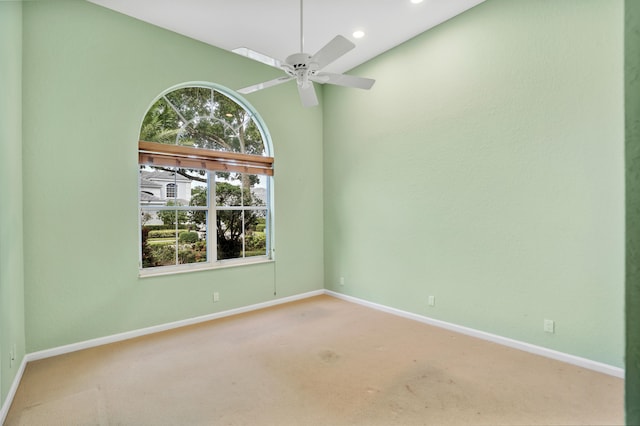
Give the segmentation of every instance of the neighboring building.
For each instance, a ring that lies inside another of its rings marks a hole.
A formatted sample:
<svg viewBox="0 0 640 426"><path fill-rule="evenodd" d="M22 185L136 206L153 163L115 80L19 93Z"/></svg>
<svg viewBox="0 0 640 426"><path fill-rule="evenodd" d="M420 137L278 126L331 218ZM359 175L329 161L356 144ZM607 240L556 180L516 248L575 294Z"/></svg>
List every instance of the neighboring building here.
<svg viewBox="0 0 640 426"><path fill-rule="evenodd" d="M191 189L191 181L187 178L181 175L169 171L153 170L151 171L141 171L140 179L141 185L140 200L144 203L154 205L166 205L166 201L171 200L175 200L184 205L188 205L190 199Z"/></svg>
<svg viewBox="0 0 640 426"><path fill-rule="evenodd" d="M183 176L169 171L153 170L149 171L140 171L140 199L141 205L154 206L162 206L166 205L167 201L176 201L181 205L189 205L191 190L191 181L187 178ZM163 223L157 216L155 212L145 212L143 215L143 223L147 225L163 225Z"/></svg>
<svg viewBox="0 0 640 426"><path fill-rule="evenodd" d="M158 206L166 206L168 201L177 201L179 205L189 205L191 194L191 180L181 175L169 171L157 170L142 170L140 173L140 202L141 206L153 207ZM143 225L162 225L164 224L158 217L155 210L145 210L142 214L143 221ZM262 187L252 187L251 192L254 198L262 201L266 205L266 188Z"/></svg>

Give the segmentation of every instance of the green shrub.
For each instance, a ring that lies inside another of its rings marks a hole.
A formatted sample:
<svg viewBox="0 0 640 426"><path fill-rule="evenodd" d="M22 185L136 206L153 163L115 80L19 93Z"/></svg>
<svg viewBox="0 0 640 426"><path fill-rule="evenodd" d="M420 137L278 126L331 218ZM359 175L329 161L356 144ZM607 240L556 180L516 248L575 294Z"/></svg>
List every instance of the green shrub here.
<svg viewBox="0 0 640 426"><path fill-rule="evenodd" d="M192 244L197 242L199 238L197 232L181 232L179 235L179 242L182 243L188 243Z"/></svg>
<svg viewBox="0 0 640 426"><path fill-rule="evenodd" d="M155 239L160 238L175 238L176 234L176 232L175 227L174 229L158 230L149 231L148 236L151 240L151 238ZM177 232L179 236L182 233L187 232L187 229L179 229Z"/></svg>
<svg viewBox="0 0 640 426"><path fill-rule="evenodd" d="M255 232L246 236L245 241L245 247L246 251L254 251L258 250L264 252L266 248L266 237L264 233L259 232Z"/></svg>
<svg viewBox="0 0 640 426"><path fill-rule="evenodd" d="M170 245L175 245L175 238L168 238L166 239L150 239L146 242L149 246Z"/></svg>
<svg viewBox="0 0 640 426"><path fill-rule="evenodd" d="M170 245L165 246L151 246L152 254L155 266L159 266L170 265L175 264L175 251L174 246Z"/></svg>
<svg viewBox="0 0 640 426"><path fill-rule="evenodd" d="M149 238L168 238L172 236L176 237L175 236L175 230L154 230L149 232Z"/></svg>
<svg viewBox="0 0 640 426"><path fill-rule="evenodd" d="M196 261L196 254L194 250L190 249L181 249L178 251L179 263L182 264L195 263Z"/></svg>
<svg viewBox="0 0 640 426"><path fill-rule="evenodd" d="M175 229L175 225L143 225L143 228L149 231L162 230L171 229L171 230Z"/></svg>
<svg viewBox="0 0 640 426"><path fill-rule="evenodd" d="M145 267L155 266L154 263L153 254L148 242L148 234L149 230L142 227L142 266Z"/></svg>
<svg viewBox="0 0 640 426"><path fill-rule="evenodd" d="M148 259L145 259L145 267L154 266L162 266L175 265L176 261L175 251L176 245L172 244L173 245L150 245ZM202 262L207 261L206 242L202 241L197 241L196 244L179 247L178 254L178 264L184 264Z"/></svg>
<svg viewBox="0 0 640 426"><path fill-rule="evenodd" d="M264 232L266 225L263 223L258 223L256 226L256 231L259 232Z"/></svg>
<svg viewBox="0 0 640 426"><path fill-rule="evenodd" d="M200 241L190 246L188 245L178 250L179 263L183 264L186 263L191 263L204 262L207 260L206 245L205 241Z"/></svg>

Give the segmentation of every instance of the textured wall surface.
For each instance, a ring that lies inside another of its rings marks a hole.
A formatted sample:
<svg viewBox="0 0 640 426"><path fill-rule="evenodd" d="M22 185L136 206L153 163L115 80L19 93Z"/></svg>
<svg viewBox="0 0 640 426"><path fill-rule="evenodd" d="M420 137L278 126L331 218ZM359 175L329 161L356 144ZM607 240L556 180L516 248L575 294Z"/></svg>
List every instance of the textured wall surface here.
<svg viewBox="0 0 640 426"><path fill-rule="evenodd" d="M325 274L327 288L387 305L617 366L624 366L624 183L623 2L610 0L515 1L490 0L353 70L356 74L378 79L370 92L324 88ZM543 332L543 319L555 320L555 334ZM435 306L428 307L429 295L435 296Z"/></svg>
<svg viewBox="0 0 640 426"><path fill-rule="evenodd" d="M631 425L640 424L640 55L640 2L633 0L627 0L625 7L625 62L626 136L626 383L626 402L627 424Z"/></svg>

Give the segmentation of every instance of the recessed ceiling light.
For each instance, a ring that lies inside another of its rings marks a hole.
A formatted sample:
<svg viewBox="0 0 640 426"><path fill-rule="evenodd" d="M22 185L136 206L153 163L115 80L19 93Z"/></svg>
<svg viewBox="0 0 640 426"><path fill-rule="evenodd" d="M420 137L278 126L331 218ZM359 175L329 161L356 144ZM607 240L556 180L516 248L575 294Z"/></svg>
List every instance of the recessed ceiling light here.
<svg viewBox="0 0 640 426"><path fill-rule="evenodd" d="M412 2L410 3L417 4L418 4L422 2L424 0L409 0Z"/></svg>
<svg viewBox="0 0 640 426"><path fill-rule="evenodd" d="M356 30L358 31L354 31L352 35L353 35L354 38L358 39L364 37L365 34L364 31L360 30Z"/></svg>

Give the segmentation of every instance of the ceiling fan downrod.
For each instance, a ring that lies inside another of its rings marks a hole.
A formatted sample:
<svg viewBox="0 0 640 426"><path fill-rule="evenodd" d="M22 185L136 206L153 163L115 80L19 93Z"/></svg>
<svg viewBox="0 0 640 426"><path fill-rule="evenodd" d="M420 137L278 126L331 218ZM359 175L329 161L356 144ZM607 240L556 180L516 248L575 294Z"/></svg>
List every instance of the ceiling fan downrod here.
<svg viewBox="0 0 640 426"><path fill-rule="evenodd" d="M304 35L303 28L303 0L300 0L300 53L304 53L304 38L303 33Z"/></svg>

